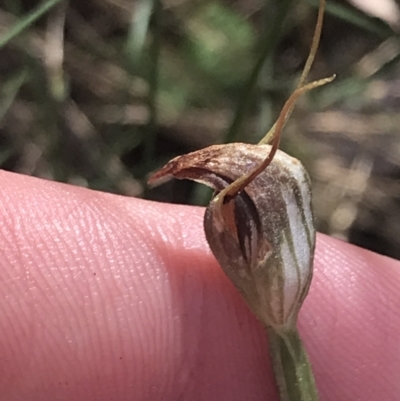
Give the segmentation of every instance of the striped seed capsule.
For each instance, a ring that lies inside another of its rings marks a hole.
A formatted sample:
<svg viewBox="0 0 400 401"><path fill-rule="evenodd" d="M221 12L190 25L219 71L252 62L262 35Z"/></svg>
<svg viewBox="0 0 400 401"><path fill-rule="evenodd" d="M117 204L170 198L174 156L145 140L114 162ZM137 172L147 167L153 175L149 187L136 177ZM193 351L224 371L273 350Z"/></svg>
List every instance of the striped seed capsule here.
<svg viewBox="0 0 400 401"><path fill-rule="evenodd" d="M299 310L307 294L311 280L315 242L315 232L311 204L310 180L305 168L298 160L278 150L267 167L257 174L242 188L233 194L229 190L238 180L261 165L271 153L271 145L256 145L240 143L216 145L175 158L151 177L152 182L170 176L182 179L189 179L203 183L215 189L215 196L207 207L204 219L204 227L207 240L212 251L225 273L239 290L253 312L265 326L273 327L277 329L289 329L295 326Z"/></svg>

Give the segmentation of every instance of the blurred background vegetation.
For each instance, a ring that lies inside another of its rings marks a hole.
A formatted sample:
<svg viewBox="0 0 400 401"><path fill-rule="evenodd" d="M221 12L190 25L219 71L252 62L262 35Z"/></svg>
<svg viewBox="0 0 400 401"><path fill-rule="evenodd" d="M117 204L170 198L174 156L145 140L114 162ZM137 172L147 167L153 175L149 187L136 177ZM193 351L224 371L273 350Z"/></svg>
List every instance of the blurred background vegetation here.
<svg viewBox="0 0 400 401"><path fill-rule="evenodd" d="M150 191L145 185L148 175L174 156L212 144L230 141L257 142L274 122L281 107L295 86L308 53L316 18L318 0L69 0L0 0L0 167L7 170L126 195L171 202L205 204L210 193L194 184L175 180ZM334 82L301 98L285 130L282 148L305 163L312 177L318 230L381 253L400 258L400 115L400 40L399 36L400 2L396 0L328 0L321 45L310 79L318 79L335 73L339 76Z"/></svg>

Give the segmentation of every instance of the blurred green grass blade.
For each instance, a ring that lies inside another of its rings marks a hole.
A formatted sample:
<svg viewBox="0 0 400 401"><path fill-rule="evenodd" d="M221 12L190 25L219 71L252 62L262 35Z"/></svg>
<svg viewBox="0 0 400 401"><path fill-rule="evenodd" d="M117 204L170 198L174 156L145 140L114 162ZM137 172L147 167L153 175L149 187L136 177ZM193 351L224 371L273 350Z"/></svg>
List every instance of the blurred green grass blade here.
<svg viewBox="0 0 400 401"><path fill-rule="evenodd" d="M338 18L362 29L371 33L375 34L381 38L385 39L389 36L393 35L394 31L389 28L387 24L380 20L376 18L367 15L360 11L354 9L349 6L330 1L326 2L326 13L330 14ZM305 0L310 4L318 8L318 0Z"/></svg>
<svg viewBox="0 0 400 401"><path fill-rule="evenodd" d="M148 0L138 0L136 6L136 10L133 16L131 25L128 33L126 45L125 49L126 53L131 59L136 61L140 59L142 54L145 42L154 5L154 1Z"/></svg>
<svg viewBox="0 0 400 401"><path fill-rule="evenodd" d="M257 37L256 33L248 19L230 7L222 2L210 1L212 2L204 2L196 8L196 12L189 14L185 21L182 29L185 33L183 40L184 46L183 48L188 57L198 68L209 76L220 88L228 88L243 84L247 78L257 56L254 51ZM246 60L243 64L234 60ZM231 69L234 63L234 73Z"/></svg>
<svg viewBox="0 0 400 401"><path fill-rule="evenodd" d="M149 88L147 99L147 105L149 112L149 118L147 122L146 133L144 140L144 170L147 172L153 168L157 133L158 110L157 105L157 101L159 89L159 59L161 47L161 17L162 5L160 0L138 0L126 41L125 52L127 59L129 60L131 73L134 75L140 71L147 62L145 76L148 80ZM148 48L146 48L146 39L149 33L150 25L150 21L152 21L151 41Z"/></svg>
<svg viewBox="0 0 400 401"><path fill-rule="evenodd" d="M153 166L155 155L155 149L157 137L158 108L157 102L159 87L159 62L161 47L161 0L153 0L153 8L152 16L154 21L154 25L151 45L149 50L150 56L149 77L148 75L149 87L148 105L149 111L149 118L147 126L148 133L145 139L145 162L147 171L151 170Z"/></svg>
<svg viewBox="0 0 400 401"><path fill-rule="evenodd" d="M5 115L13 103L22 85L25 83L28 76L26 68L22 70L13 77L3 83L1 88L0 97L0 121L2 121Z"/></svg>
<svg viewBox="0 0 400 401"><path fill-rule="evenodd" d="M246 114L253 91L257 84L258 78L266 60L278 43L281 36L282 26L292 4L293 0L282 0L279 5L279 9L273 24L262 40L260 48L260 54L241 95L231 124L224 139L225 144L235 141L239 134Z"/></svg>
<svg viewBox="0 0 400 401"><path fill-rule="evenodd" d="M336 104L346 102L354 106L363 99L362 95L366 89L367 81L363 78L355 76L350 76L335 81L331 84L320 90L315 90L312 94L314 100L319 109L323 109L332 107Z"/></svg>
<svg viewBox="0 0 400 401"><path fill-rule="evenodd" d="M393 58L385 63L376 71L369 77L368 78L369 80L376 79L383 79L393 71L395 67L399 65L400 59L400 53Z"/></svg>
<svg viewBox="0 0 400 401"><path fill-rule="evenodd" d="M23 17L10 28L0 39L0 49L5 46L8 42L18 35L31 25L31 24L42 16L54 6L62 0L47 0L40 5L27 15Z"/></svg>

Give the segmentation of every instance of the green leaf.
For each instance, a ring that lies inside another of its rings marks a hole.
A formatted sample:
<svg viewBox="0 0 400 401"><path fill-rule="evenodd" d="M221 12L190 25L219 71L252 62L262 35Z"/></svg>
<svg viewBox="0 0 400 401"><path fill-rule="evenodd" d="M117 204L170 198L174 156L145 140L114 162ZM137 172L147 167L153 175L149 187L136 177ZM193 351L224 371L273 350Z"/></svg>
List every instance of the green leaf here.
<svg viewBox="0 0 400 401"><path fill-rule="evenodd" d="M25 16L19 19L14 25L14 26L9 29L3 37L0 37L0 49L5 46L8 42L17 36L30 26L34 22L41 17L61 0L47 0L40 5L31 12Z"/></svg>

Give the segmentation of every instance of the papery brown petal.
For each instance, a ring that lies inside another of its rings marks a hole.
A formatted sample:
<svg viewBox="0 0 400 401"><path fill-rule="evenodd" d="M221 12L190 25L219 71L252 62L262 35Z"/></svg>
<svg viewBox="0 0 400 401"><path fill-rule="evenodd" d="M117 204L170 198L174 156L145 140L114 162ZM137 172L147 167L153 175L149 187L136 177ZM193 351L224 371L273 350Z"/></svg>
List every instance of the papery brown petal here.
<svg viewBox="0 0 400 401"><path fill-rule="evenodd" d="M246 152L248 146L254 147L257 145L252 145L237 143L236 144L215 145L187 154L174 158L149 178L149 183L153 184L160 180L170 177L182 179L189 179L201 182L219 191L243 174L244 169L247 171L255 167L258 163L247 159L243 151L241 156L242 160L238 160L238 151L242 149ZM231 170L233 163L238 167Z"/></svg>

